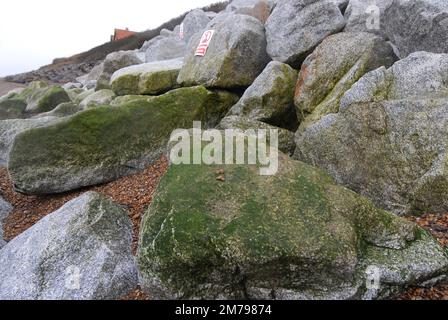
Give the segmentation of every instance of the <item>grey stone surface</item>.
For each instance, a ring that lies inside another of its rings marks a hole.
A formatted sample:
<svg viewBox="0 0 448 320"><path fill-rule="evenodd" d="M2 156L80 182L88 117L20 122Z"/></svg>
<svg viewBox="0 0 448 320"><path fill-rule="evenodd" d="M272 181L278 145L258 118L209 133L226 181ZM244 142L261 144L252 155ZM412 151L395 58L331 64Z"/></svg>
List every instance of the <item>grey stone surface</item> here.
<svg viewBox="0 0 448 320"><path fill-rule="evenodd" d="M294 108L294 92L297 79L297 71L285 64L273 61L269 63L261 74L245 92L241 99L230 111L229 115L245 116L250 119L264 122L281 127L287 127L296 116ZM297 122L293 120L293 126Z"/></svg>
<svg viewBox="0 0 448 320"><path fill-rule="evenodd" d="M367 32L377 34L385 39L389 38L385 29L386 18L385 14L386 10L390 7L394 0L350 0L345 15L347 22L345 29L348 32Z"/></svg>
<svg viewBox="0 0 448 320"><path fill-rule="evenodd" d="M117 299L127 294L137 286L137 271L131 251L132 235L132 224L125 211L111 201L96 193L89 192L71 201L55 212L50 214L7 244L0 252L0 300L72 300Z"/></svg>
<svg viewBox="0 0 448 320"><path fill-rule="evenodd" d="M180 58L185 56L186 48L186 43L182 40L177 37L166 37L160 36L153 39L148 43L147 48L145 52L145 62L152 62Z"/></svg>
<svg viewBox="0 0 448 320"><path fill-rule="evenodd" d="M103 89L110 89L110 79L114 72L120 69L133 65L140 64L144 62L141 57L137 51L117 51L119 52L114 52L108 55L103 63L102 71L97 80L96 91Z"/></svg>
<svg viewBox="0 0 448 320"><path fill-rule="evenodd" d="M273 9L277 2L278 1L264 0L232 0L226 8L226 12L231 12L239 14L244 14L252 16L259 20L263 23L265 23L269 17Z"/></svg>
<svg viewBox="0 0 448 320"><path fill-rule="evenodd" d="M438 53L448 53L448 2L444 0L394 0L393 4L389 8L385 14L385 24L386 31L390 39L397 47L401 58L408 56L411 52L424 51Z"/></svg>
<svg viewBox="0 0 448 320"><path fill-rule="evenodd" d="M337 5L331 2L318 0L285 0L278 3L266 23L267 51L272 59L298 67L300 64L324 38L343 29L345 25L345 20L340 10Z"/></svg>
<svg viewBox="0 0 448 320"><path fill-rule="evenodd" d="M13 207L0 196L0 250L6 245L6 241L4 240L3 233L3 223L4 221L12 211L13 209Z"/></svg>
<svg viewBox="0 0 448 320"><path fill-rule="evenodd" d="M306 60L302 65L295 95L295 102L301 123L300 131L319 120L324 116L331 113L338 113L340 100L347 90L366 73L382 66L390 67L397 59L391 46L383 39L373 34L360 32L345 32L327 37Z"/></svg>
<svg viewBox="0 0 448 320"><path fill-rule="evenodd" d="M81 109L84 109L101 105L108 105L116 96L114 92L112 90L108 89L102 89L88 96L84 99L81 101L79 105Z"/></svg>
<svg viewBox="0 0 448 320"><path fill-rule="evenodd" d="M204 11L199 9L195 9L188 13L183 21L184 35L183 40L187 45L191 38L197 33L203 31L211 19Z"/></svg>
<svg viewBox="0 0 448 320"><path fill-rule="evenodd" d="M390 69L382 67L365 75L341 98L340 113L326 116L303 132L298 132L296 142L297 146L296 153L297 158L326 170L340 183L372 199L379 206L399 214L443 213L448 210L448 174L447 170L448 116L448 55L419 52L395 63Z"/></svg>
<svg viewBox="0 0 448 320"><path fill-rule="evenodd" d="M267 138L268 138L267 143L270 144L270 130L276 130L278 134L278 149L282 152L288 155L293 155L295 149L294 132L281 128L270 125L266 123L242 116L228 115L223 119L217 127L217 129L222 130L230 129L237 130L247 131L248 130L255 130L256 135L259 129L266 130Z"/></svg>
<svg viewBox="0 0 448 320"><path fill-rule="evenodd" d="M269 61L269 58L266 52L266 39L263 25L260 21L252 17L245 15L226 13L219 15L208 24L206 30L216 30L207 51L205 57L195 56L196 48L198 47L202 34L198 33L191 40L189 44L185 61L178 78L178 83L184 86L203 85L207 87L230 88L249 86L262 71Z"/></svg>

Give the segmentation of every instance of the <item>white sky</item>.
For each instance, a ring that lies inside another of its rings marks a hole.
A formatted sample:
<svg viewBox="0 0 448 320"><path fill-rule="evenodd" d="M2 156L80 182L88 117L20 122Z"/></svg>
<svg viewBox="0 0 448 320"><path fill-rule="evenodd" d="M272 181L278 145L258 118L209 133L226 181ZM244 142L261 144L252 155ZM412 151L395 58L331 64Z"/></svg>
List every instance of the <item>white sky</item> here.
<svg viewBox="0 0 448 320"><path fill-rule="evenodd" d="M54 58L65 57L85 51L108 41L115 28L128 28L133 31L142 31L154 28L171 19L191 9L217 2L219 0L1 0L0 5L0 77L7 75L33 70L50 63Z"/></svg>

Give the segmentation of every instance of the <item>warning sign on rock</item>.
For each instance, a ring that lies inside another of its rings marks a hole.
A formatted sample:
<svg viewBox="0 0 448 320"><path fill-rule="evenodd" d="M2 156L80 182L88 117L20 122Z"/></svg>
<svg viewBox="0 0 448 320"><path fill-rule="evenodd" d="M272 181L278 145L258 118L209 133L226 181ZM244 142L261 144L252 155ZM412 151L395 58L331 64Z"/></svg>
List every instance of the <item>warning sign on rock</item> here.
<svg viewBox="0 0 448 320"><path fill-rule="evenodd" d="M214 34L215 30L208 30L204 32L202 36L199 44L196 50L195 56L201 56L201 57L205 56L206 53L211 41Z"/></svg>

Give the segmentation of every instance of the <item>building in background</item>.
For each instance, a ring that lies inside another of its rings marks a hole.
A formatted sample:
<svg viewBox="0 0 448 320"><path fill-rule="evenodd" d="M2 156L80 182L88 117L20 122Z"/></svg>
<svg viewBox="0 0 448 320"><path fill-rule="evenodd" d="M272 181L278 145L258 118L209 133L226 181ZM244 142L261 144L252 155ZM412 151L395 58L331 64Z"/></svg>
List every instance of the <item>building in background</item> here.
<svg viewBox="0 0 448 320"><path fill-rule="evenodd" d="M115 29L114 31L114 35L111 36L111 41L116 41L127 38L137 33L132 31L131 31L127 28L125 29Z"/></svg>

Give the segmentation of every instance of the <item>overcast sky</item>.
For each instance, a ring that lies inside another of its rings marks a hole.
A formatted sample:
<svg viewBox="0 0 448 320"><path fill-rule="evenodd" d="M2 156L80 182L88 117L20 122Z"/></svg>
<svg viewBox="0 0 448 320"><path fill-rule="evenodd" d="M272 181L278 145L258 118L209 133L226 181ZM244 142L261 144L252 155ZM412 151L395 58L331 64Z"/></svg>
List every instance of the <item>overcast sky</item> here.
<svg viewBox="0 0 448 320"><path fill-rule="evenodd" d="M49 64L55 57L65 57L88 50L109 40L114 28L128 28L133 31L142 31L154 28L171 19L191 9L204 6L219 1L217 0L75 0L2 0L0 4L0 76L34 70L43 65Z"/></svg>

